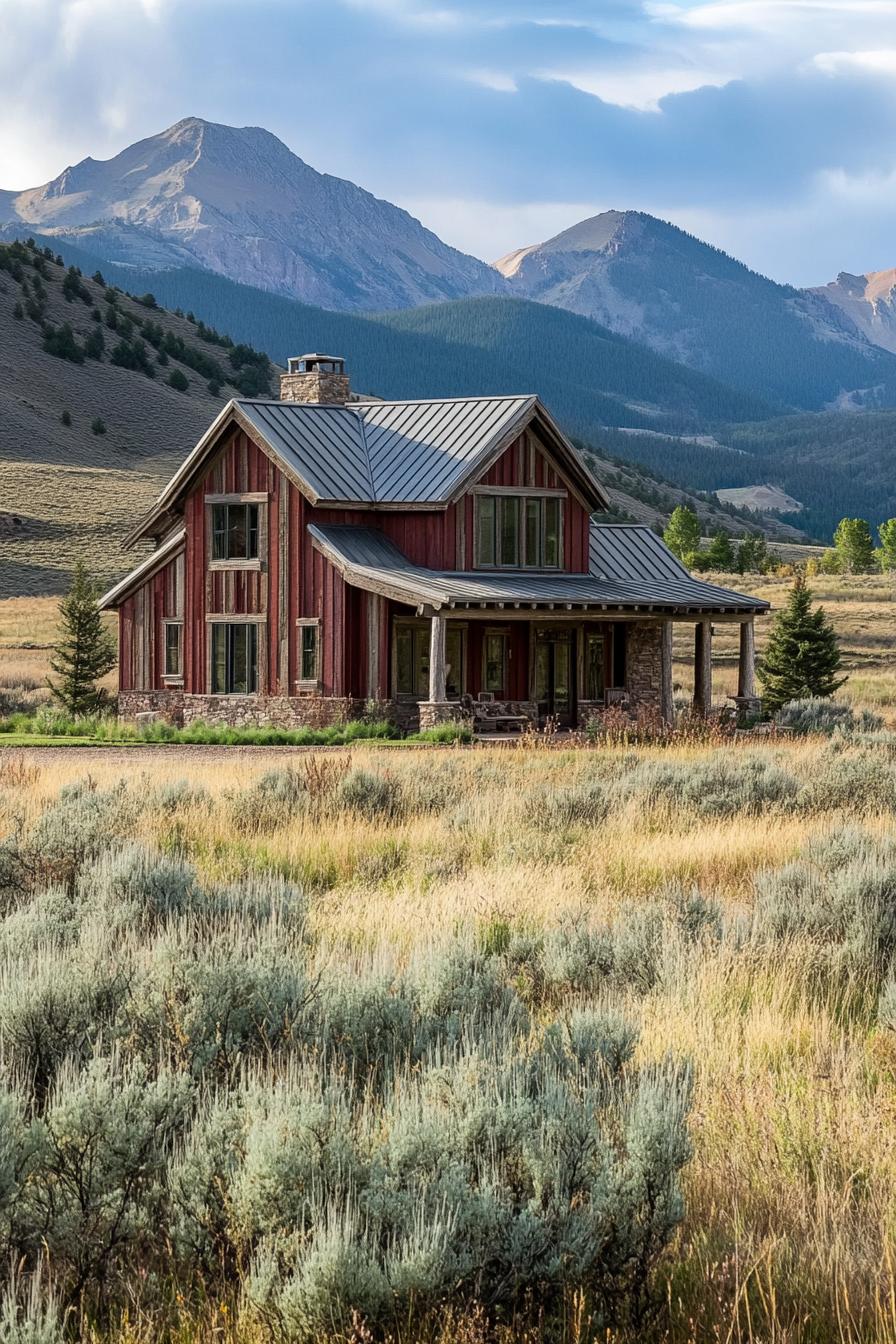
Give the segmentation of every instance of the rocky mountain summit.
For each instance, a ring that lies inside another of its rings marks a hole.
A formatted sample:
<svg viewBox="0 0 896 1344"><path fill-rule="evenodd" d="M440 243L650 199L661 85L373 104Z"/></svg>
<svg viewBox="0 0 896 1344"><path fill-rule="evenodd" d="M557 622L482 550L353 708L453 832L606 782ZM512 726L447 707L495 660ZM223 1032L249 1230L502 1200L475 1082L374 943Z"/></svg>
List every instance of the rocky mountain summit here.
<svg viewBox="0 0 896 1344"><path fill-rule="evenodd" d="M887 269L858 275L841 272L835 281L809 291L839 308L854 325L874 344L896 353L896 269Z"/></svg>
<svg viewBox="0 0 896 1344"><path fill-rule="evenodd" d="M317 172L267 130L256 127L234 128L189 117L161 133L130 146L108 161L85 159L42 186L20 192L0 191L0 224L69 240L107 259L139 268L201 267L240 282L336 310L392 309L462 296L501 293L507 286L490 266L448 246L405 211L340 178Z"/></svg>

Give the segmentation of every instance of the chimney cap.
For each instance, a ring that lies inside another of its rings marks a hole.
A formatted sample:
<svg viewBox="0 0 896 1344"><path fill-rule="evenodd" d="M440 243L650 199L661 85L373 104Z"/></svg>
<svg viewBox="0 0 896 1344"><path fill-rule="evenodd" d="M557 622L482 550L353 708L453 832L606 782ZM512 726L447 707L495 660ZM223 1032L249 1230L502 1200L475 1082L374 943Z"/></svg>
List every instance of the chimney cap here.
<svg viewBox="0 0 896 1344"><path fill-rule="evenodd" d="M306 373L313 372L344 373L345 361L343 357L331 355L320 352L310 352L297 357L288 357L288 373Z"/></svg>

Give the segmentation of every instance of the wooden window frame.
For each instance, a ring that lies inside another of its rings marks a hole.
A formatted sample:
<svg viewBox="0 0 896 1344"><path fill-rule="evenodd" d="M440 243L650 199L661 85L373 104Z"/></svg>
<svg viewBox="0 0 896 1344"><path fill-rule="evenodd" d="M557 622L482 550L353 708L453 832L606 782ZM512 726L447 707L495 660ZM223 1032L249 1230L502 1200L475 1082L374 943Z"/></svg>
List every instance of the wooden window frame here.
<svg viewBox="0 0 896 1344"><path fill-rule="evenodd" d="M428 699L428 689L422 694L398 690L397 636L401 627L409 627L423 635L426 649L431 636L431 622L425 619L399 616L393 619L390 638L391 664L390 680L391 698L402 703L419 703ZM453 702L463 696L467 689L468 639L469 622L451 620L446 623L446 647L449 632L459 635L461 642L461 664L458 694L447 698Z"/></svg>
<svg viewBox="0 0 896 1344"><path fill-rule="evenodd" d="M263 689L267 684L267 619L264 615L250 614L217 614L206 614L206 694L216 699L226 699L235 697L256 698L265 693ZM252 691L217 692L212 690L213 680L213 628L222 625L256 625L256 689Z"/></svg>
<svg viewBox="0 0 896 1344"><path fill-rule="evenodd" d="M163 618L163 655L164 659L162 679L166 686L173 686L182 685L184 680L184 621L182 616L174 618ZM179 628L178 655L179 666L177 672L169 672L167 667L168 659L168 631L170 627Z"/></svg>
<svg viewBox="0 0 896 1344"><path fill-rule="evenodd" d="M295 683L297 691L308 693L319 692L322 684L321 671L322 658L321 619L317 617L298 618L296 624L298 632L297 641L297 652L298 676ZM303 658L302 637L302 630L312 628L316 631L315 648L315 674L313 678L305 678L301 675Z"/></svg>
<svg viewBox="0 0 896 1344"><path fill-rule="evenodd" d="M482 640L482 653L481 686L483 691L500 699L507 698L509 654L509 626L484 626ZM488 641L491 636L501 637L502 645L502 673L500 690L488 687Z"/></svg>
<svg viewBox="0 0 896 1344"><path fill-rule="evenodd" d="M209 493L204 498L206 514L206 554L207 570L215 572L230 570L259 571L264 568L268 547L268 514L269 496L267 492L242 492L238 493ZM214 558L214 508L218 506L249 505L257 505L257 556L244 558Z"/></svg>
<svg viewBox="0 0 896 1344"><path fill-rule="evenodd" d="M564 571L565 520L567 492L563 490L522 487L476 487L472 492L474 500L474 568L481 571L518 571L553 574ZM514 563L499 560L501 552L501 538L504 510L510 500L516 505L516 555ZM540 500L537 564L524 563L526 544L527 501ZM490 563L482 559L481 532L481 501L486 499L494 500L493 551L494 560ZM546 545L547 513L546 505L548 501L556 501L558 506L557 563L549 566L544 560Z"/></svg>

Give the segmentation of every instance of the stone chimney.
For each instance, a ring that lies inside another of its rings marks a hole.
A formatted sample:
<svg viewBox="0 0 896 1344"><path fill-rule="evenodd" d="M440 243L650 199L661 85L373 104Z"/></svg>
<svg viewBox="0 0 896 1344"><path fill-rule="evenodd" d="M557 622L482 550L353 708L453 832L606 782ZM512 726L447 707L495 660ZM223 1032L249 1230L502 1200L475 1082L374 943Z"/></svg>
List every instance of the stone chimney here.
<svg viewBox="0 0 896 1344"><path fill-rule="evenodd" d="M280 400L306 404L344 405L349 401L350 389L349 376L345 373L344 358L318 353L311 353L288 359L288 371L281 376Z"/></svg>

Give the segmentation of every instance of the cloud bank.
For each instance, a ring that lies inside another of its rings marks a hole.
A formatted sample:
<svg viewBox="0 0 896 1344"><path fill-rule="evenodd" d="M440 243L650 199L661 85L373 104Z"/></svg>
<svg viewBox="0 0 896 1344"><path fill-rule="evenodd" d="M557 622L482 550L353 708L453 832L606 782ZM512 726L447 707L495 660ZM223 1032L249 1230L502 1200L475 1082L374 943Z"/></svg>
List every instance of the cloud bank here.
<svg viewBox="0 0 896 1344"><path fill-rule="evenodd" d="M680 0L539 0L257 0L56 0L0 0L0 186L35 186L84 156L104 157L186 115L269 127L314 167L344 176L412 210L450 242L487 258L548 236L589 213L612 207L644 209L687 227L775 278L801 284L824 282L841 270L862 271L896 264L896 0Z"/></svg>

